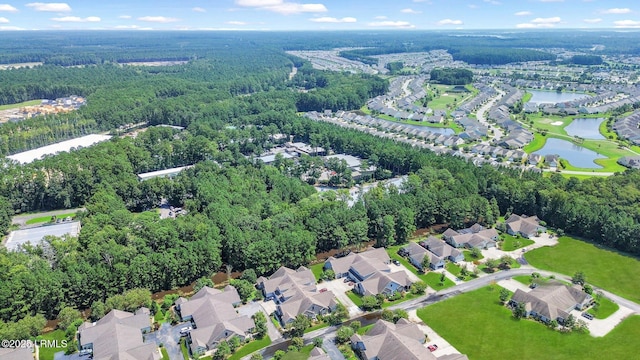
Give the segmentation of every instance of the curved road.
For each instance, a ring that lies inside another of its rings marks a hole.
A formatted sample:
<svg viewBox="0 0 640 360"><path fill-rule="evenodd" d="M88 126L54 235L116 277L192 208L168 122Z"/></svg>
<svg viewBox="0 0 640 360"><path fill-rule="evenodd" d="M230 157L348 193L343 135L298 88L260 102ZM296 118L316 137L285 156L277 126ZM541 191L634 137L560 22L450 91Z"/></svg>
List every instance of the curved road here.
<svg viewBox="0 0 640 360"><path fill-rule="evenodd" d="M488 122L484 115L505 93L497 88L496 90L498 94L480 107L476 113L476 117L479 122L487 126L491 130L493 131L493 140L498 140L504 136L503 130L496 126Z"/></svg>

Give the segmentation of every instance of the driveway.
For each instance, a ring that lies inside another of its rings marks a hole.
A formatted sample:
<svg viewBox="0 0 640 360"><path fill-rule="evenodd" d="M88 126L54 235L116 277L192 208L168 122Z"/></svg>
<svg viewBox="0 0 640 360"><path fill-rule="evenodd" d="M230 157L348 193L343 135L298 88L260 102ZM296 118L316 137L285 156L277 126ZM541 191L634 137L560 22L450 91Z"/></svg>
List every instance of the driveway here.
<svg viewBox="0 0 640 360"><path fill-rule="evenodd" d="M275 303L272 300L264 302L252 302L241 306L236 309L240 315L245 315L251 317L257 312L262 311L268 321L266 323L268 331L268 334L273 343L274 342L282 338L282 334L278 330L268 316L275 311L276 307Z"/></svg>
<svg viewBox="0 0 640 360"><path fill-rule="evenodd" d="M335 337L324 337L322 347L332 360L345 360L345 358L342 354L337 347L335 343Z"/></svg>
<svg viewBox="0 0 640 360"><path fill-rule="evenodd" d="M360 308L353 303L345 293L352 290L352 286L344 282L344 278L341 278L330 281L326 281L318 284L318 288L325 288L332 291L336 297L347 309L351 318L358 315L362 314L363 312Z"/></svg>
<svg viewBox="0 0 640 360"><path fill-rule="evenodd" d="M180 328L191 324L183 323L173 326L169 323L163 323L157 332L150 333L145 335L145 342L148 343L154 342L159 345L163 344L169 356L170 360L183 360L183 357L179 343L180 338Z"/></svg>

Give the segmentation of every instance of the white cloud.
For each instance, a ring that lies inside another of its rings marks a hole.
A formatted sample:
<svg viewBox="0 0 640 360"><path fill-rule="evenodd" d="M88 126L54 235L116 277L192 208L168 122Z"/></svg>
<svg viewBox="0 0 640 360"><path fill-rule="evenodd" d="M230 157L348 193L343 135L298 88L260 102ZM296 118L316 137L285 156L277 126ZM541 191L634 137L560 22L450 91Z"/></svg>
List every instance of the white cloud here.
<svg viewBox="0 0 640 360"><path fill-rule="evenodd" d="M406 21L379 21L377 22L370 22L367 26L374 27L384 27L403 28L413 28L416 26Z"/></svg>
<svg viewBox="0 0 640 360"><path fill-rule="evenodd" d="M242 26L243 25L247 25L247 23L243 21L227 21L226 24L233 25L238 25Z"/></svg>
<svg viewBox="0 0 640 360"><path fill-rule="evenodd" d="M541 2L545 3L560 2L564 2L564 0L538 0Z"/></svg>
<svg viewBox="0 0 640 360"><path fill-rule="evenodd" d="M439 21L435 24L442 26L443 25L462 25L463 23L464 22L460 20L444 19Z"/></svg>
<svg viewBox="0 0 640 360"><path fill-rule="evenodd" d="M324 4L318 3L300 4L302 3L287 2L283 0L236 0L235 3L240 6L245 7L249 7L261 9L278 13L285 15L304 13L314 13L327 12L328 10Z"/></svg>
<svg viewBox="0 0 640 360"><path fill-rule="evenodd" d="M550 23L522 23L516 25L516 28L524 29L541 28L550 28L554 27L554 24Z"/></svg>
<svg viewBox="0 0 640 360"><path fill-rule="evenodd" d="M640 21L630 20L620 20L618 21L614 21L614 27L619 28L640 28Z"/></svg>
<svg viewBox="0 0 640 360"><path fill-rule="evenodd" d="M429 0L413 0L413 2L418 3L424 3L431 4L433 3Z"/></svg>
<svg viewBox="0 0 640 360"><path fill-rule="evenodd" d="M72 10L70 6L66 3L42 3L38 2L34 3L29 3L25 5L37 11L46 12L71 12Z"/></svg>
<svg viewBox="0 0 640 360"><path fill-rule="evenodd" d="M479 7L475 4L469 4L468 7L470 7L468 8L475 9Z"/></svg>
<svg viewBox="0 0 640 360"><path fill-rule="evenodd" d="M149 22L162 23L167 23L176 22L180 20L176 18L175 18L160 16L145 16L143 17L139 17L138 20L141 21Z"/></svg>
<svg viewBox="0 0 640 360"><path fill-rule="evenodd" d="M319 17L317 18L313 18L309 19L310 21L320 23L353 23L357 22L357 19L353 17L345 17L338 19L340 18L330 17Z"/></svg>
<svg viewBox="0 0 640 360"><path fill-rule="evenodd" d="M121 15L117 17L120 19L130 19L133 17L129 15Z"/></svg>
<svg viewBox="0 0 640 360"><path fill-rule="evenodd" d="M11 12L13 13L18 12L18 9L9 4L0 4L0 12Z"/></svg>
<svg viewBox="0 0 640 360"><path fill-rule="evenodd" d="M502 3L500 1L492 0L485 0L483 1L492 5L501 5Z"/></svg>
<svg viewBox="0 0 640 360"><path fill-rule="evenodd" d="M0 23L9 23L10 21L6 18L4 17L0 17Z"/></svg>
<svg viewBox="0 0 640 360"><path fill-rule="evenodd" d="M25 30L25 29L20 27L14 26L0 26L0 31L14 31Z"/></svg>
<svg viewBox="0 0 640 360"><path fill-rule="evenodd" d="M67 17L62 17L52 18L51 20L58 22L99 22L102 20L98 17L92 16L84 18L73 16L65 16Z"/></svg>
<svg viewBox="0 0 640 360"><path fill-rule="evenodd" d="M408 14L421 14L422 12L423 11L418 11L410 8L406 8L401 10L400 11L400 12Z"/></svg>
<svg viewBox="0 0 640 360"><path fill-rule="evenodd" d="M139 29L139 26L137 25L119 25L115 26L115 29Z"/></svg>
<svg viewBox="0 0 640 360"><path fill-rule="evenodd" d="M377 16L373 18L375 19L373 20L384 20L388 18L387 16Z"/></svg>
<svg viewBox="0 0 640 360"><path fill-rule="evenodd" d="M536 24L555 24L560 22L562 18L558 17L551 17L549 18L535 18L535 19L531 21L531 23Z"/></svg>
<svg viewBox="0 0 640 360"><path fill-rule="evenodd" d="M598 23L602 21L602 19L600 18L594 18L590 19L583 19L583 22L590 23Z"/></svg>
<svg viewBox="0 0 640 360"><path fill-rule="evenodd" d="M207 10L201 7L196 7L192 8L192 11L197 12L203 13L208 11Z"/></svg>
<svg viewBox="0 0 640 360"><path fill-rule="evenodd" d="M604 14L626 14L631 12L631 9L627 8L612 8L601 11Z"/></svg>
<svg viewBox="0 0 640 360"><path fill-rule="evenodd" d="M529 16L533 14L531 11L520 11L513 14L516 16Z"/></svg>

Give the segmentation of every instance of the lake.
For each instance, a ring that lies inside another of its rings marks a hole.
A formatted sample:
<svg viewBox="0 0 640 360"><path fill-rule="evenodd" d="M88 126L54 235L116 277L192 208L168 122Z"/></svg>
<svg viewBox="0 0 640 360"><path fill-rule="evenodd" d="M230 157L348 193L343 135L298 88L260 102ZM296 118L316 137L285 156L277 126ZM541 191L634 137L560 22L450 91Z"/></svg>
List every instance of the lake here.
<svg viewBox="0 0 640 360"><path fill-rule="evenodd" d="M576 167L597 169L603 167L594 163L594 159L605 158L606 157L569 141L553 138L548 138L544 147L538 151L535 152L542 155L551 155L556 154L560 156L560 158L567 160L570 164Z"/></svg>
<svg viewBox="0 0 640 360"><path fill-rule="evenodd" d="M553 104L576 100L590 96L584 93L562 92L561 93L554 91L525 90L532 94L532 98L528 101L532 103L543 104Z"/></svg>
<svg viewBox="0 0 640 360"><path fill-rule="evenodd" d="M586 139L605 139L605 137L600 133L599 128L602 122L606 120L603 118L575 118L569 125L564 128L568 135L573 136L577 136Z"/></svg>

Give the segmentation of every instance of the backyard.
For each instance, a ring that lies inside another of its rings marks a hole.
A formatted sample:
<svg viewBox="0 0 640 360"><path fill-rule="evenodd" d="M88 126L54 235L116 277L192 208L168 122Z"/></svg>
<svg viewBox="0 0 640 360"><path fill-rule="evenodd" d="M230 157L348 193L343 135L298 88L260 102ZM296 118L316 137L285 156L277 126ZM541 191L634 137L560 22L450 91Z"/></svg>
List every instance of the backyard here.
<svg viewBox="0 0 640 360"><path fill-rule="evenodd" d="M587 282L633 301L640 302L640 294L637 289L640 282L640 261L636 258L587 242L564 236L559 239L559 244L552 247L543 247L525 253L526 260L532 265L538 268L561 273L571 276L576 272L581 271L585 274Z"/></svg>
<svg viewBox="0 0 640 360"><path fill-rule="evenodd" d="M587 334L576 333L564 334L551 330L539 323L531 320L516 320L509 309L499 304L499 286L492 286L479 289L418 310L417 314L424 322L461 352L471 359L495 360L512 359L597 359L605 355L613 359L633 358L640 350L640 342L628 341L640 335L640 316L634 316L625 320L605 337L595 338Z"/></svg>

